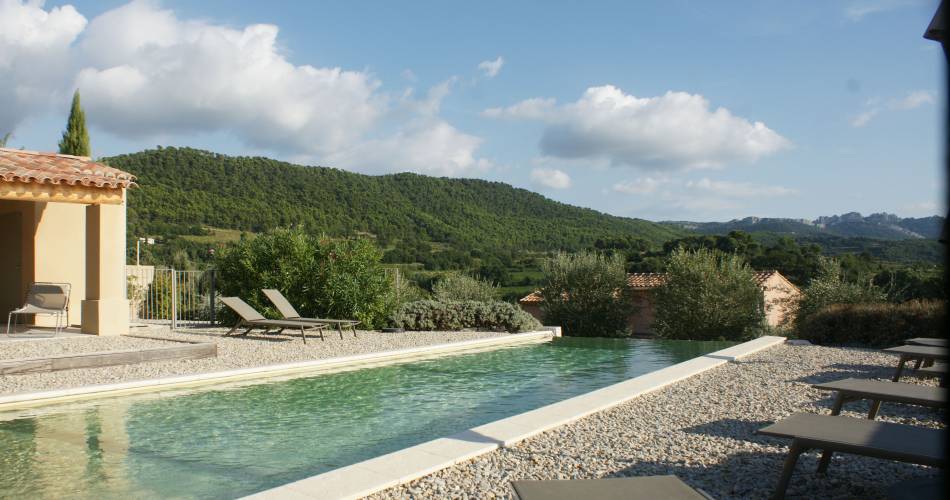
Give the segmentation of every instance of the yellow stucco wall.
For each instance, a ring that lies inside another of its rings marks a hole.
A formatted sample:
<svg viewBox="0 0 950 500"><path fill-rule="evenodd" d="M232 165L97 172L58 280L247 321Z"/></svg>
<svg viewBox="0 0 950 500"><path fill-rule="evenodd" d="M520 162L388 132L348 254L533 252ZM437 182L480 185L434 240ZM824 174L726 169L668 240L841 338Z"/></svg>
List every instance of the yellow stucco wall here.
<svg viewBox="0 0 950 500"><path fill-rule="evenodd" d="M18 286L18 304L22 305L30 283L38 281L63 282L70 283L72 288L69 309L69 325L79 325L81 321L81 301L85 296L85 205L66 203L50 203L0 200L0 213L20 213L22 232L18 235L2 235L6 237L20 238L20 279L18 284L6 284L5 286ZM54 317L41 316L34 319L36 324L44 326L54 326Z"/></svg>

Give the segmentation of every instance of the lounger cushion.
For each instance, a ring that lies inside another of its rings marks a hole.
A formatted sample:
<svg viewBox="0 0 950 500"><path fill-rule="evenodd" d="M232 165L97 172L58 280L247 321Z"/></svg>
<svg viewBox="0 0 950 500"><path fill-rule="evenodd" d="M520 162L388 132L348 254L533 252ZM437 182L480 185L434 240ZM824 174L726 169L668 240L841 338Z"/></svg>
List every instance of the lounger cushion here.
<svg viewBox="0 0 950 500"><path fill-rule="evenodd" d="M759 430L758 433L770 436L794 439L807 448L816 448L920 464L944 467L946 462L943 447L946 431L942 429L935 429L838 416L819 415L806 413L796 413L785 419Z"/></svg>
<svg viewBox="0 0 950 500"><path fill-rule="evenodd" d="M660 499L705 500L709 499L692 488L675 476L651 476L627 478L615 478L588 480L535 480L513 481L512 484L520 500L575 500L579 499L618 500L649 500Z"/></svg>

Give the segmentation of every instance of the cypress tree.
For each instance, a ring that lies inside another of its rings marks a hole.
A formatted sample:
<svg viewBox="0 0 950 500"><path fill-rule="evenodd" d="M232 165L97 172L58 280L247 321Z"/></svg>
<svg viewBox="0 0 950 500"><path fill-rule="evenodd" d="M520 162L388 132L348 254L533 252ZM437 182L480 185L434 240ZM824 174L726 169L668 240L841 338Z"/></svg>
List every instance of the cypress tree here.
<svg viewBox="0 0 950 500"><path fill-rule="evenodd" d="M80 98L78 89L74 94L66 129L63 134L62 139L59 143L59 153L79 156L90 156L90 145L88 133L85 123L85 118L84 113L80 105Z"/></svg>

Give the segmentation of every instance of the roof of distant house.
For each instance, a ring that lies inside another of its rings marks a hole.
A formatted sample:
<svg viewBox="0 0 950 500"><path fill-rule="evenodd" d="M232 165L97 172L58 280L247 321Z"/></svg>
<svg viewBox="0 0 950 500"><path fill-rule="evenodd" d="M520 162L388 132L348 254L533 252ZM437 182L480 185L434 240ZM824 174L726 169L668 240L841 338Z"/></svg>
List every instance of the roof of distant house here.
<svg viewBox="0 0 950 500"><path fill-rule="evenodd" d="M647 290L656 288L663 285L666 280L666 273L630 273L627 277L627 283L630 288L638 290ZM766 283L772 276L776 275L790 286L797 290L799 289L776 270L768 270L764 271L755 271L753 279L760 287L764 287ZM535 291L519 300L521 304L541 303L543 299L539 291Z"/></svg>
<svg viewBox="0 0 950 500"><path fill-rule="evenodd" d="M93 161L88 157L0 148L0 181L22 183L79 185L100 188L127 188L134 185L135 176L121 170Z"/></svg>

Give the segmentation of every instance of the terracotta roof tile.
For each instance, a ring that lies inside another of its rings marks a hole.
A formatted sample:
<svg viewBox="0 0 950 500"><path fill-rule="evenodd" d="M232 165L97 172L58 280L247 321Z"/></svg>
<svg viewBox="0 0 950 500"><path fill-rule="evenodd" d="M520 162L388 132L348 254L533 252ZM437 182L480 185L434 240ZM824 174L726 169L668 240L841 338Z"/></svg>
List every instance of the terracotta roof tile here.
<svg viewBox="0 0 950 500"><path fill-rule="evenodd" d="M135 177L128 173L91 160L86 157L0 148L0 180L7 182L63 184L102 188L125 188L134 185Z"/></svg>
<svg viewBox="0 0 950 500"><path fill-rule="evenodd" d="M663 285L666 279L666 273L629 273L627 279L627 283L630 288L639 289L643 290L656 288ZM765 271L756 271L753 278L756 284L762 287L773 275L777 274L781 276L776 270L767 270ZM539 291L535 291L519 300L519 303L526 304L539 303L543 301Z"/></svg>

